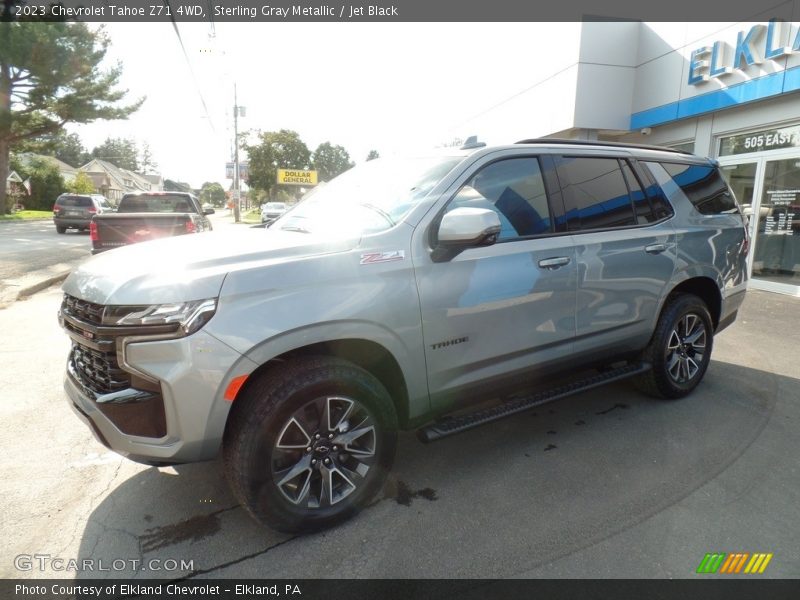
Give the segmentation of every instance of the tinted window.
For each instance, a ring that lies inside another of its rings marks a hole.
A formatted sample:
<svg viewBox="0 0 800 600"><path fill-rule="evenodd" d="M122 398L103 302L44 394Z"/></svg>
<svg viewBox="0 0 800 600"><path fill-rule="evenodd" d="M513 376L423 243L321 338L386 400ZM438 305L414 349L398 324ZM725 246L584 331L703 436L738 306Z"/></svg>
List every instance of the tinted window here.
<svg viewBox="0 0 800 600"><path fill-rule="evenodd" d="M627 161L621 159L620 163L627 183L632 201L637 223L642 224L649 223L658 220L653 213L650 203L637 178Z"/></svg>
<svg viewBox="0 0 800 600"><path fill-rule="evenodd" d="M93 206L92 202L90 198L86 196L62 196L57 199L57 204L61 206L70 207L91 207Z"/></svg>
<svg viewBox="0 0 800 600"><path fill-rule="evenodd" d="M499 161L486 166L476 173L459 191L448 206L448 211L462 207L485 208L496 212L501 222L499 241L549 233L551 229L551 219L544 184L538 159L534 158L513 158Z"/></svg>
<svg viewBox="0 0 800 600"><path fill-rule="evenodd" d="M188 196L167 194L149 195L139 195L124 197L121 201L118 210L119 213L144 212L197 212Z"/></svg>
<svg viewBox="0 0 800 600"><path fill-rule="evenodd" d="M675 183L682 189L684 193L699 212L706 215L739 212L737 204L727 185L715 167L706 165L690 165L664 162L660 164L669 174Z"/></svg>
<svg viewBox="0 0 800 600"><path fill-rule="evenodd" d="M557 172L565 197L569 230L602 229L635 225L636 220L625 180L616 159L582 157L561 157L557 165Z"/></svg>

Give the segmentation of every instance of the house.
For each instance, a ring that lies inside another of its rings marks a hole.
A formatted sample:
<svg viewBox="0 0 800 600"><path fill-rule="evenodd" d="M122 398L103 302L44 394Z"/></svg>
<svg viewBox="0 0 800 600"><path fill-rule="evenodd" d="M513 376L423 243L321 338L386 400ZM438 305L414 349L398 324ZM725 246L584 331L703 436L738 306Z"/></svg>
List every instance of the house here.
<svg viewBox="0 0 800 600"><path fill-rule="evenodd" d="M78 169L54 157L36 154L27 152L16 154L16 158L27 168L33 160L40 160L46 162L58 168L64 182L68 184L74 180L78 173Z"/></svg>
<svg viewBox="0 0 800 600"><path fill-rule="evenodd" d="M99 159L94 159L79 169L86 172L94 184L96 189L113 203L117 204L124 194L146 191L161 191L163 187L163 180L160 175L144 175L118 167L110 162Z"/></svg>

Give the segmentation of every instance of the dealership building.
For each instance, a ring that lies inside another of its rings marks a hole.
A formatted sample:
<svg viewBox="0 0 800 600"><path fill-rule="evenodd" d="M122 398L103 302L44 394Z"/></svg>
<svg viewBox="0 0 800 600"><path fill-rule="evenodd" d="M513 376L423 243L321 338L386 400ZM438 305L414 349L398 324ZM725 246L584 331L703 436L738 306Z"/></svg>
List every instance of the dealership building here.
<svg viewBox="0 0 800 600"><path fill-rule="evenodd" d="M684 23L594 22L576 24L574 45L567 39L559 51L565 68L470 123L473 130L492 141L535 136L658 144L717 159L750 220L753 242L750 247L751 287L800 296L800 24L774 20L761 23Z"/></svg>

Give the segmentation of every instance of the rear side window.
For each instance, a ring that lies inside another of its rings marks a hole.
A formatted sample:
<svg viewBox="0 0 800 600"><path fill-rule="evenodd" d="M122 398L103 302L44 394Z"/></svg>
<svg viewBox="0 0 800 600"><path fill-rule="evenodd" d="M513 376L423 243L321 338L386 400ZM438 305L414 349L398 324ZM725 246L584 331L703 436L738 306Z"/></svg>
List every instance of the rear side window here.
<svg viewBox="0 0 800 600"><path fill-rule="evenodd" d="M638 179L634 174L633 171L627 161L621 159L622 170L628 184L636 218L638 224L645 224L660 220L654 213L648 198L642 188Z"/></svg>
<svg viewBox="0 0 800 600"><path fill-rule="evenodd" d="M717 168L709 165L682 164L662 162L661 166L665 169L672 179L681 189L694 206L701 214L708 215L731 213L739 213L739 209L735 199Z"/></svg>
<svg viewBox="0 0 800 600"><path fill-rule="evenodd" d="M613 158L575 157L564 156L557 161L557 172L564 195L567 222L569 230L605 229L630 226L637 224L629 191L618 161Z"/></svg>
<svg viewBox="0 0 800 600"><path fill-rule="evenodd" d="M61 206L68 207L80 207L84 208L93 206L91 198L84 196L63 196L58 198L56 203Z"/></svg>

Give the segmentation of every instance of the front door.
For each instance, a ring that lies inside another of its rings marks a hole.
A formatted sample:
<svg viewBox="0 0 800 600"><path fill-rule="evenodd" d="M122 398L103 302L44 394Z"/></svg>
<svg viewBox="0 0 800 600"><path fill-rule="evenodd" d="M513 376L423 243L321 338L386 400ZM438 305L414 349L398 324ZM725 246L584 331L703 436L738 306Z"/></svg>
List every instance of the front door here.
<svg viewBox="0 0 800 600"><path fill-rule="evenodd" d="M498 386L515 380L532 381L550 365L569 356L575 331L575 259L572 237L565 234L557 235L539 158L527 156L504 159L485 164L470 174L449 202L445 211L460 207L485 208L497 212L502 226L498 241L494 245L467 249L446 262L434 262L428 252L414 258L420 297L430 393L434 410L446 410L469 398L487 392L473 387L479 381Z"/></svg>

